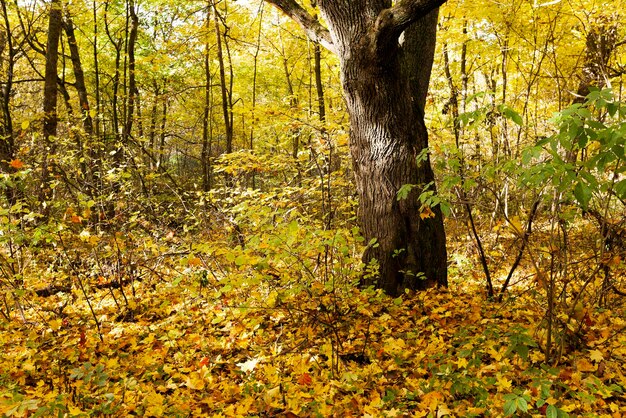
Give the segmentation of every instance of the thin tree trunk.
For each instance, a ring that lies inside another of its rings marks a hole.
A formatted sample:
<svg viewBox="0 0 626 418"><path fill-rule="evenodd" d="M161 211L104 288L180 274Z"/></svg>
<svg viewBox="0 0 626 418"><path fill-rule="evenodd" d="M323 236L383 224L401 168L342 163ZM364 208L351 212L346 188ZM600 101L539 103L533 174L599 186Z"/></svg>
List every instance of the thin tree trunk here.
<svg viewBox="0 0 626 418"><path fill-rule="evenodd" d="M131 134L133 123L135 104L138 94L138 90L136 82L136 70L135 49L138 33L139 21L136 13L134 0L129 0L128 7L130 15L130 30L127 48L128 60L128 91L129 91L126 109L126 117L123 135L123 143L127 143L128 140Z"/></svg>
<svg viewBox="0 0 626 418"><path fill-rule="evenodd" d="M204 47L204 68L205 84L204 97L203 120L203 132L201 158L202 169L203 191L207 192L212 188L211 179L211 144L210 131L209 127L210 123L211 97L211 91L210 54L210 44L208 38L208 34L210 29L211 19L211 7L207 7L207 14L205 23L206 35L206 41Z"/></svg>
<svg viewBox="0 0 626 418"><path fill-rule="evenodd" d="M90 149L90 153L92 157L91 167L92 167L93 184L94 194L99 195L102 191L101 176L102 168L103 150L101 146L101 141L104 136L101 127L100 115L101 109L100 86L100 73L98 53L99 44L98 43L98 28L97 5L96 0L92 2L93 18L93 28L94 32L93 39L93 54L94 74L95 110L95 117L93 125L95 137L95 141Z"/></svg>
<svg viewBox="0 0 626 418"><path fill-rule="evenodd" d="M93 125L93 120L91 116L90 107L83 69L74 29L74 25L70 15L66 11L66 17L64 27L70 50L70 54L74 72L75 80L75 88L76 88L82 113L83 127L87 135L91 136L94 132Z"/></svg>
<svg viewBox="0 0 626 418"><path fill-rule="evenodd" d="M60 0L52 0L50 7L48 29L48 37L46 51L45 79L43 105L44 116L43 131L42 183L39 199L42 204L48 200L51 194L49 172L49 161L50 155L53 151L53 138L57 133L58 118L57 113L57 80L58 76L57 71L59 42L62 26L62 8Z"/></svg>
<svg viewBox="0 0 626 418"><path fill-rule="evenodd" d="M111 100L113 133L114 133L115 142L114 146L116 150L114 158L118 165L122 162L122 152L123 147L121 145L119 113L119 94L121 74L121 65L122 39L115 40L110 30L106 16L105 17L105 31L109 39L115 50L115 65L114 74L112 82L112 96ZM109 2L105 3L105 13L108 12Z"/></svg>
<svg viewBox="0 0 626 418"><path fill-rule="evenodd" d="M229 100L229 95L225 72L225 66L224 61L219 17L217 8L214 1L213 6L216 37L217 56L219 64L220 81L222 100L222 108L224 117L226 153L232 153L233 149L233 131L232 120L229 109L231 108Z"/></svg>
<svg viewBox="0 0 626 418"><path fill-rule="evenodd" d="M3 173L11 173L15 171L15 168L11 167L10 162L15 159L15 142L11 109L11 100L12 94L15 59L17 52L13 46L13 42L10 23L5 2L1 3L3 16L4 30L0 30L0 70L3 66L3 59L5 48L8 53L8 59L6 65L6 78L3 82L0 97L1 116L0 121L0 168ZM5 188L5 195L10 205L16 204L17 194L14 186Z"/></svg>
<svg viewBox="0 0 626 418"><path fill-rule="evenodd" d="M326 120L324 92L322 81L321 62L321 48L319 43L314 42L314 68L316 91L317 95L318 111L319 118L322 123Z"/></svg>
<svg viewBox="0 0 626 418"><path fill-rule="evenodd" d="M263 21L264 3L262 2L259 7L258 17L259 21L259 25L256 42L254 56L253 54L254 61L253 72L252 95L252 109L251 113L252 118L249 141L249 147L252 152L254 151L254 138L256 122L256 115L255 115L257 99L257 89L258 67L258 59L260 51ZM251 176L252 184L252 188L256 189L256 174L254 171Z"/></svg>
<svg viewBox="0 0 626 418"><path fill-rule="evenodd" d="M148 149L150 153L154 153L156 149L156 145L158 109L158 105L160 94L160 89L157 82L154 80L154 97L151 110L150 123L148 134L149 144ZM154 159L149 155L148 155L150 167L151 170L155 170L156 166Z"/></svg>
<svg viewBox="0 0 626 418"><path fill-rule="evenodd" d="M72 63L75 79L75 87L77 91L83 124L83 128L88 140L88 155L84 155L84 148L82 140L78 139L81 156L86 157L81 164L81 170L86 183L86 189L89 194L94 196L94 170L93 163L96 155L91 145L94 130L87 90L78 46L75 34L74 25L68 10L65 15L64 27L70 51L70 56Z"/></svg>
<svg viewBox="0 0 626 418"><path fill-rule="evenodd" d="M162 105L161 123L160 130L160 138L158 158L159 162L157 168L165 169L166 161L165 150L166 134L167 114L168 106L167 99L164 95Z"/></svg>

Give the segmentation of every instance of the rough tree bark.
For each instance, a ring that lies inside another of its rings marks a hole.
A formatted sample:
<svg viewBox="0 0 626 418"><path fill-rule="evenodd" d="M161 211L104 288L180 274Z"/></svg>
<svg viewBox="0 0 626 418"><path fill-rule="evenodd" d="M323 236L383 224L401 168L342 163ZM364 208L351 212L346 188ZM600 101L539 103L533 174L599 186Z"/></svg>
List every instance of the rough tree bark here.
<svg viewBox="0 0 626 418"><path fill-rule="evenodd" d="M421 219L422 208L418 196L425 185L434 184L434 176L429 160L418 165L417 157L429 144L424 118L424 109L436 38L437 9L446 0L354 0L350 1L318 0L318 7L328 26L328 31L295 0L265 0L273 4L301 25L309 37L337 54L340 60L341 78L350 121L351 150L360 205L359 218L363 234L367 240L376 238L378 246L369 246L364 255L364 261L378 260L379 275L365 283L375 285L394 296L406 289L420 289L447 284L445 235L440 207L432 207L432 217ZM397 200L398 189L407 184L417 185L406 199Z"/></svg>

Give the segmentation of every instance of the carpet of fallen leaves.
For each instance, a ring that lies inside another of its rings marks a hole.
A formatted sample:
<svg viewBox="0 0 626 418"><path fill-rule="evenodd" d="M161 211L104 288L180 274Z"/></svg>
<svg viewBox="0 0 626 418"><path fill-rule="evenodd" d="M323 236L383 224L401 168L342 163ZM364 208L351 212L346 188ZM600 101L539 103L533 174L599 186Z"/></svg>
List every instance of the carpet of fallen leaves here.
<svg viewBox="0 0 626 418"><path fill-rule="evenodd" d="M60 296L33 299L29 305L38 315L24 313L27 322L0 322L0 415L5 416L214 416L219 417L242 416L377 416L595 416L618 417L626 415L626 342L624 310L594 310L587 315L582 344L575 348L565 347L557 366L546 364L537 325L544 318L529 292L499 304L486 301L482 290L456 284L446 291L432 291L391 299L373 291L339 290L318 284L284 301L276 290L254 295L247 291L232 291L226 296L212 293L198 284L198 274L184 274L176 280L138 283L124 315L111 299L111 289L98 291L90 300L100 324L100 335L84 300L78 298L59 315L53 312Z"/></svg>

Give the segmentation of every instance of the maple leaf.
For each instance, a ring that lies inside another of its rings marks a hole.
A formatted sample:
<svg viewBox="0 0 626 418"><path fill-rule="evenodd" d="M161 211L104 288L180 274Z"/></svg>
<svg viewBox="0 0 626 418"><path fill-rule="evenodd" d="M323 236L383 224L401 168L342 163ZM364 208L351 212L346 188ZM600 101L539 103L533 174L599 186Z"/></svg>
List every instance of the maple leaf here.
<svg viewBox="0 0 626 418"><path fill-rule="evenodd" d="M499 390L504 391L510 390L512 386L512 381L503 376L500 375L496 377L497 381L496 387L497 386Z"/></svg>
<svg viewBox="0 0 626 418"><path fill-rule="evenodd" d="M187 260L188 266L192 267L196 267L201 265L202 263L200 258L193 256L195 257L191 257Z"/></svg>
<svg viewBox="0 0 626 418"><path fill-rule="evenodd" d="M422 220L430 218L434 218L435 216L434 212L433 212L429 206L425 206L421 212L420 215L420 217Z"/></svg>
<svg viewBox="0 0 626 418"><path fill-rule="evenodd" d="M187 387L193 390L200 390L204 389L205 385L205 384L201 376L196 372L192 372L187 378L185 384Z"/></svg>
<svg viewBox="0 0 626 418"><path fill-rule="evenodd" d="M581 359L575 362L577 370L581 372L590 372L595 371L595 367L588 361L585 359Z"/></svg>
<svg viewBox="0 0 626 418"><path fill-rule="evenodd" d="M437 412L437 418L441 418L446 416L450 416L452 415L452 411L444 404L440 404L438 407Z"/></svg>
<svg viewBox="0 0 626 418"><path fill-rule="evenodd" d="M597 350L594 350L590 351L590 354L589 358L596 363L601 361L604 360L604 357L602 352L596 349Z"/></svg>
<svg viewBox="0 0 626 418"><path fill-rule="evenodd" d="M303 373L297 380L298 384L305 386L308 386L312 384L312 380L311 376L307 373Z"/></svg>
<svg viewBox="0 0 626 418"><path fill-rule="evenodd" d="M466 358L460 357L455 362L459 369L466 368L468 364L468 362Z"/></svg>
<svg viewBox="0 0 626 418"><path fill-rule="evenodd" d="M260 358L254 358L244 362L239 363L235 364L240 368L240 370L245 373L248 372L252 372L260 361Z"/></svg>
<svg viewBox="0 0 626 418"><path fill-rule="evenodd" d="M13 168L17 170L18 170L24 167L24 163L20 160L19 159L15 159L11 161L10 161L9 165Z"/></svg>
<svg viewBox="0 0 626 418"><path fill-rule="evenodd" d="M68 409L71 415L82 415L84 412L79 407L72 405L68 405Z"/></svg>
<svg viewBox="0 0 626 418"><path fill-rule="evenodd" d="M437 391L433 391L425 394L421 397L420 407L430 410L432 412L436 411L438 406L442 403L444 397L442 393Z"/></svg>
<svg viewBox="0 0 626 418"><path fill-rule="evenodd" d="M395 408L389 409L391 410L386 411L386 416L389 417L396 417L401 415L401 411Z"/></svg>

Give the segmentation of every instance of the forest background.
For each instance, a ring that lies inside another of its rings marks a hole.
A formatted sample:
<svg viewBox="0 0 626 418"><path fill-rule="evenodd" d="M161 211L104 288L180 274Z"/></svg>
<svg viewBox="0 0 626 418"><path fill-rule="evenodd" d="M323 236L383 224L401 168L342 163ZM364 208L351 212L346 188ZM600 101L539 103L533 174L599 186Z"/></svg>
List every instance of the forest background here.
<svg viewBox="0 0 626 418"><path fill-rule="evenodd" d="M336 56L306 37L298 26L270 5L259 1L83 0L21 1L2 0L0 22L0 184L2 191L0 214L0 412L3 416L550 416L623 416L626 412L625 339L626 166L623 91L625 30L622 1L451 0L440 9L437 48L425 114L438 193L428 183L399 188L399 201L416 188L422 205L416 216L428 219L437 207L446 215L449 287L390 297L374 287L359 287L364 277L376 277L376 264L362 265L361 253L378 242L361 237L348 141L349 129Z"/></svg>

